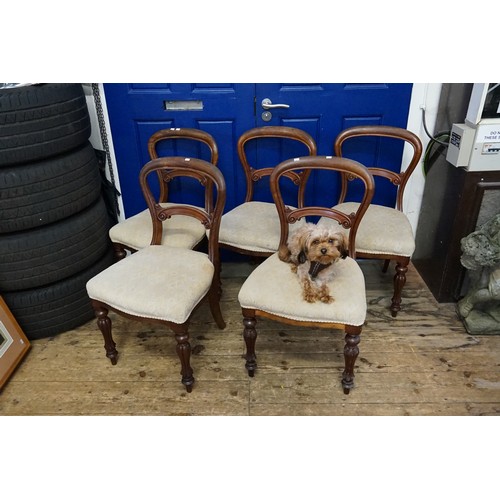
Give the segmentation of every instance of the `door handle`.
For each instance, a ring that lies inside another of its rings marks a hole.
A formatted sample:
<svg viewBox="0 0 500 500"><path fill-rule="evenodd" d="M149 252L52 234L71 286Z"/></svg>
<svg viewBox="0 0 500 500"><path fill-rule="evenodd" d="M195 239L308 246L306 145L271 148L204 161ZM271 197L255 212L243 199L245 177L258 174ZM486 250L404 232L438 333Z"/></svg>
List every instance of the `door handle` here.
<svg viewBox="0 0 500 500"><path fill-rule="evenodd" d="M268 98L264 98L261 103L263 109L267 110L271 109L282 108L288 108L291 107L287 104L272 104L272 101Z"/></svg>

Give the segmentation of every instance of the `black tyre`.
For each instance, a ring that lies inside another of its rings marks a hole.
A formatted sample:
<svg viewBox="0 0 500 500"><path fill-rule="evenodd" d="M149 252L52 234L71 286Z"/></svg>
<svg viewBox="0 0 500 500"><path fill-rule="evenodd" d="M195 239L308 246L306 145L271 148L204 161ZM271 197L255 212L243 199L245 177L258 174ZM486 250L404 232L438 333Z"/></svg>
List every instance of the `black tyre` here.
<svg viewBox="0 0 500 500"><path fill-rule="evenodd" d="M6 293L2 295L6 303L26 335L31 340L52 336L75 328L91 320L95 316L86 289L86 282L113 263L113 253L110 248L99 260L84 270L59 282L35 289Z"/></svg>
<svg viewBox="0 0 500 500"><path fill-rule="evenodd" d="M90 119L85 96L81 84L42 84L16 88L0 89L0 166L4 166L37 161L69 151L82 145L89 139L91 131Z"/></svg>
<svg viewBox="0 0 500 500"><path fill-rule="evenodd" d="M84 269L103 255L110 242L108 234L109 226L109 218L104 200L101 196L97 202L81 212L58 222L30 230L4 234L0 239L0 292L29 289L41 286L64 279Z"/></svg>
<svg viewBox="0 0 500 500"><path fill-rule="evenodd" d="M42 226L68 217L83 210L95 201L101 195L101 178L95 152L88 140L85 145L70 152L44 161L25 164L21 166L0 168L0 233L20 231Z"/></svg>

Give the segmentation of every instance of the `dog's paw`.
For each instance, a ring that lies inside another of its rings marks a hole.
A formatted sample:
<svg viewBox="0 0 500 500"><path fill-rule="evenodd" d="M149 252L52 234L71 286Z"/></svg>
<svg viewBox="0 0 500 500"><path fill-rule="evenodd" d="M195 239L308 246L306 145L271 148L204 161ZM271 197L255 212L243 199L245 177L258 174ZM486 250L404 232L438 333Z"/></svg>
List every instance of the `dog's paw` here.
<svg viewBox="0 0 500 500"><path fill-rule="evenodd" d="M323 285L319 291L319 300L324 303L332 303L335 299L330 295L330 291L328 287L329 286Z"/></svg>
<svg viewBox="0 0 500 500"><path fill-rule="evenodd" d="M321 302L326 303L330 303L334 302L334 298L329 295L324 295L320 297Z"/></svg>

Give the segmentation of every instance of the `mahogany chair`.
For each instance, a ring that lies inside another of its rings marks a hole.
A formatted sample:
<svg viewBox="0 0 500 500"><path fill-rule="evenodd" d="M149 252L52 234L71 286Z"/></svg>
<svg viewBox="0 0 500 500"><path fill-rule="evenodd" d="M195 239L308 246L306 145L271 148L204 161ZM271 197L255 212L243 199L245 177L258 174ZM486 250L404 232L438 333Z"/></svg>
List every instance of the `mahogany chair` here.
<svg viewBox="0 0 500 500"><path fill-rule="evenodd" d="M312 156L316 156L317 148L314 139L306 132L296 128L283 126L264 126L249 130L242 134L237 143L238 154L244 171L246 183L246 195L243 203L223 215L220 229L219 242L222 247L241 254L260 257L266 257L274 253L278 249L280 234L280 225L277 211L274 202L255 201L255 191L257 183L263 179L270 176L275 165L266 167L259 167L251 166L247 152L249 143L255 146L258 141L270 138L283 139L304 145L303 151ZM297 206L302 207L304 203L304 194L309 172L291 172L286 175L298 188ZM280 161L290 157L285 155ZM282 147L279 144L273 148Z"/></svg>
<svg viewBox="0 0 500 500"><path fill-rule="evenodd" d="M391 260L396 260L394 283L394 290L390 308L391 314L395 318L401 307L401 300L402 290L406 282L406 275L411 258L415 248L415 240L411 225L407 217L402 210L404 191L409 179L420 160L422 153L422 145L420 140L414 133L402 128L387 126L357 126L342 131L337 137L334 143L335 155L339 157L345 156L342 152L342 148L348 140L363 137L386 137L404 141L412 146L413 154L407 168L399 173L380 167L369 167L370 172L376 177L388 179L397 191L395 208L382 206L372 203L368 209L357 231L356 244L356 254L358 258L377 259L385 260L382 272L386 272ZM334 208L348 214L356 210L360 203L344 201L348 191L349 175L342 174L342 189L338 203Z"/></svg>
<svg viewBox="0 0 500 500"><path fill-rule="evenodd" d="M354 385L354 365L359 352L360 335L365 321L367 308L364 276L356 260L355 246L356 232L373 196L374 182L371 173L361 164L352 160L333 157L317 156L287 160L276 167L270 178L271 188L279 215L281 232L279 246L281 250L286 250L289 233L289 225L307 216L321 216L350 229L349 240L349 256L336 262L334 279L329 285L331 295L334 299L332 303L318 302L309 303L303 299L301 286L296 273L292 272L290 264L279 259L279 252L274 253L255 269L245 281L239 292L238 300L242 308L244 329L243 334L246 346L246 366L249 376L253 376L257 367L255 349L257 316L292 325L299 325L310 328L305 333L309 335L311 330L322 328L335 330L345 329L345 345L344 350L345 366L341 382L346 395ZM348 216L334 209L316 206L293 209L286 208L282 198L279 182L281 177L303 169L312 170L325 170L342 173L362 180L365 188L363 199L356 212Z"/></svg>
<svg viewBox="0 0 500 500"><path fill-rule="evenodd" d="M194 382L193 371L190 365L189 321L193 311L205 297L208 299L212 315L218 327L224 329L225 325L220 308L220 265L218 241L219 228L226 197L226 189L224 179L219 169L206 161L193 158L171 157L151 160L140 171L140 184L146 200L151 219L153 237L150 245L117 262L87 282L87 288L97 319L97 324L104 337L106 355L114 366L118 353L111 331L111 320L108 315L109 310L138 320L157 321L166 325L174 332L177 343L177 353L181 362L181 380L189 393ZM168 176L170 180L182 176L197 179L205 188L215 191L215 204L212 212L191 205L177 204L164 206L155 200L148 184L148 176L154 173ZM177 216L190 217L204 228L210 230L208 241L208 253L168 245L169 234L164 235L162 225L164 221Z"/></svg>
<svg viewBox="0 0 500 500"><path fill-rule="evenodd" d="M117 260L123 258L127 255L126 251L134 252L149 245L151 241L152 233L151 217L147 208L141 212L118 223L110 229L109 234L115 250L115 256ZM205 232L202 225L190 217L182 215L176 215L162 222L163 230L161 243L182 248L195 248L205 237ZM148 151L151 159L158 159L158 144L163 141L187 140L196 142L207 146L210 154L210 163L217 166L218 158L218 147L213 137L208 133L201 130L190 128L172 128L158 131L148 139ZM168 201L169 195L169 186L170 178L165 171L159 171L158 175L160 195L159 202L164 208L173 205ZM212 208L211 190L206 190L205 211L210 212Z"/></svg>

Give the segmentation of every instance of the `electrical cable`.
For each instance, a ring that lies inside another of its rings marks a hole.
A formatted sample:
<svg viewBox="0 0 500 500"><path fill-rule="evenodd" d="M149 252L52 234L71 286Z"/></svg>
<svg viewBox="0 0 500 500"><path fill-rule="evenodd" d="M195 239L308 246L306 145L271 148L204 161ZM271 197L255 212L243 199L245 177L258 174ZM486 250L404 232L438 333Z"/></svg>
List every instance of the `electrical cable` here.
<svg viewBox="0 0 500 500"><path fill-rule="evenodd" d="M429 132L426 125L425 114L425 110L426 109L422 108L422 116L423 126L426 133L431 140L445 146L449 146L447 142L442 142L436 139L439 135L439 134L435 136L432 136Z"/></svg>
<svg viewBox="0 0 500 500"><path fill-rule="evenodd" d="M442 149L445 145L448 146L448 142L445 143L437 140L433 140L428 142L424 155L422 165L424 176L428 176L427 175L435 161L434 157L436 153L442 154ZM450 137L450 131L441 132L435 135L436 139L446 138ZM433 151L434 147L437 150ZM438 149L441 148L441 150Z"/></svg>

